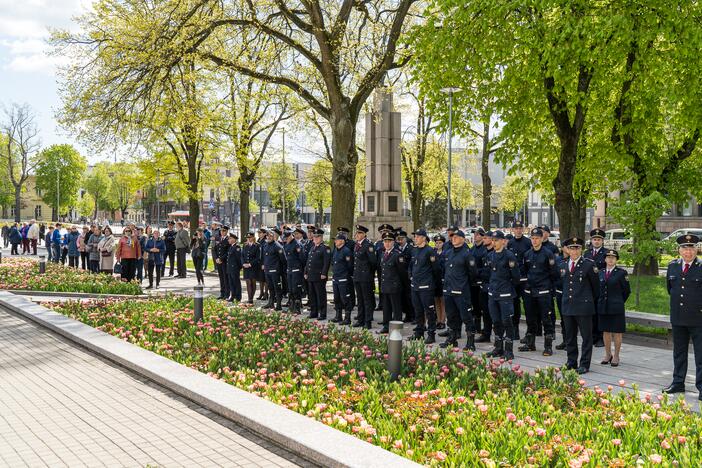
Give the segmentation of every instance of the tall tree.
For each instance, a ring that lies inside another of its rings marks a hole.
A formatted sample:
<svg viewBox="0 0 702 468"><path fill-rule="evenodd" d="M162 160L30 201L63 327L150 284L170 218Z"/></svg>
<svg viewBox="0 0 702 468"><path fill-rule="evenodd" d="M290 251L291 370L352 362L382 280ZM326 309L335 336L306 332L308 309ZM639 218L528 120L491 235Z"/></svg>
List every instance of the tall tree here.
<svg viewBox="0 0 702 468"><path fill-rule="evenodd" d="M332 166L331 162L325 159L322 159L315 162L305 176L304 189L306 200L309 204L315 208L315 224L319 225L323 224L324 218L324 209L330 207L332 202L332 184L331 180Z"/></svg>
<svg viewBox="0 0 702 468"><path fill-rule="evenodd" d="M140 186L140 180L137 167L134 163L119 162L114 164L110 165L109 170L112 182L107 196L110 205L119 210L123 220L126 217L128 209L132 203L136 201L136 193Z"/></svg>
<svg viewBox="0 0 702 468"><path fill-rule="evenodd" d="M21 105L14 103L8 108L4 109L5 118L0 123L0 133L4 134L3 146L0 150L0 155L5 163L8 176L14 190L15 222L20 222L21 204L21 194L23 187L37 163L36 154L40 146L37 127L35 121L35 117L31 109L27 104Z"/></svg>
<svg viewBox="0 0 702 468"><path fill-rule="evenodd" d="M86 176L83 185L87 193L91 195L94 203L92 218L97 219L98 209L102 209L109 208L109 194L111 190L112 181L109 170L109 163L101 162L92 167Z"/></svg>
<svg viewBox="0 0 702 468"><path fill-rule="evenodd" d="M523 209L528 197L528 187L527 182L523 177L515 176L508 176L498 190L498 208L504 211L511 212L516 214Z"/></svg>
<svg viewBox="0 0 702 468"><path fill-rule="evenodd" d="M65 144L51 146L42 150L39 154L35 172L36 178L36 188L40 193L43 201L52 207L53 212L52 219L59 219L61 208L65 209L76 206L78 193L87 167L86 159L71 145Z"/></svg>
<svg viewBox="0 0 702 468"><path fill-rule="evenodd" d="M294 92L330 124L333 161L333 200L332 221L333 225L352 225L356 205L355 180L358 157L356 146L356 127L365 103L375 88L382 84L387 71L402 65L409 55L398 51L398 44L411 7L419 0L349 0L237 1L201 0L180 8L164 1L170 19L142 37L142 48L155 56L148 61L152 67L161 67L185 55L193 53L223 69L246 75L261 81L284 87ZM242 54L231 54L226 44L239 38L246 31L256 31L272 41L268 59L250 63ZM275 71L269 71L270 62L276 64ZM160 73L152 73L149 78L156 78Z"/></svg>
<svg viewBox="0 0 702 468"><path fill-rule="evenodd" d="M273 162L265 169L263 184L270 196L272 205L281 211L281 222L287 222L292 220L294 211L295 203L299 193L298 182L290 164L279 162ZM282 219L282 214L283 206L285 206L286 215L286 219Z"/></svg>

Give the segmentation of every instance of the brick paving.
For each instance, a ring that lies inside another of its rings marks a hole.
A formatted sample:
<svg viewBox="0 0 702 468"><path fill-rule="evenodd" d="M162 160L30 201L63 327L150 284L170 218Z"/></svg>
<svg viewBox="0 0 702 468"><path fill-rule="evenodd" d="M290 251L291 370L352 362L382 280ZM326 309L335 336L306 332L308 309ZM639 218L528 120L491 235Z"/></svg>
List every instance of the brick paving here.
<svg viewBox="0 0 702 468"><path fill-rule="evenodd" d="M180 466L285 467L310 465L289 452L210 412L124 369L97 357L32 323L0 309L0 466L70 466Z"/></svg>

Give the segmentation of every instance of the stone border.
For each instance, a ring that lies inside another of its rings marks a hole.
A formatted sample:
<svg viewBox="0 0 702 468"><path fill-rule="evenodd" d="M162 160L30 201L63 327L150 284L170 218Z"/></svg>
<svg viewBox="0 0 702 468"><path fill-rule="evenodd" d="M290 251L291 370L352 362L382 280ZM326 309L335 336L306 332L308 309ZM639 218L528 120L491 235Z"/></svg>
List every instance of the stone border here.
<svg viewBox="0 0 702 468"><path fill-rule="evenodd" d="M115 294L89 293L70 292L48 291L26 290L4 290L16 295L27 296L37 296L77 298L83 298L106 299L112 298L129 299L145 299L151 297L145 294L137 295Z"/></svg>
<svg viewBox="0 0 702 468"><path fill-rule="evenodd" d="M4 291L0 291L0 305L110 360L127 368L268 439L301 457L325 467L372 467L385 468L421 466L409 460L264 399L175 362L34 303L23 297Z"/></svg>

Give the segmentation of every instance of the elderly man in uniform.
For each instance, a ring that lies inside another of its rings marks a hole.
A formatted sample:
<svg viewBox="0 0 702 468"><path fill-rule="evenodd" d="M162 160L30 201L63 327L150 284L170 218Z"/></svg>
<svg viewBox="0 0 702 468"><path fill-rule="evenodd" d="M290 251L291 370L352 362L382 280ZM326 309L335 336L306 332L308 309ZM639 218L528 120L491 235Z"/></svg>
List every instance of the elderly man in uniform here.
<svg viewBox="0 0 702 468"><path fill-rule="evenodd" d="M377 261L376 250L372 244L367 238L368 228L358 224L355 228L355 237L356 241L353 245L353 259L352 278L353 282L352 287L356 290L357 304L358 305L356 322L352 325L355 327L369 327L373 321L374 301L374 277L377 266Z"/></svg>
<svg viewBox="0 0 702 468"><path fill-rule="evenodd" d="M593 345L592 336L592 315L596 313L596 306L600 288L599 282L598 269L592 260L583 258L581 254L584 243L583 239L575 237L566 240L562 245L569 250L570 259L565 265L565 271L561 270L561 274L563 278L562 319L565 323L567 359L566 368L571 369L576 369L580 375L589 372ZM578 363L578 355L577 336L579 330L582 340L582 347L579 366Z"/></svg>
<svg viewBox="0 0 702 468"><path fill-rule="evenodd" d="M491 237L494 244L494 250L486 258L486 266L483 270L483 281L488 283L489 309L495 335L494 348L486 355L490 357L504 356L506 360L513 359L513 341L515 337L513 320L514 308L514 299L516 295L516 288L520 283L520 273L517 258L513 253L505 248L507 241L506 237L502 231L498 230L491 233Z"/></svg>
<svg viewBox="0 0 702 468"><path fill-rule="evenodd" d="M375 242L374 247L376 255L376 270L378 281L378 290L381 291L382 277L380 267L381 259L385 250L383 236L386 232L393 232L393 239L392 248L394 249L396 245L394 238L394 234L395 230L393 226L389 224L383 224L378 228L379 234L379 239ZM374 309L379 311L383 309L383 300L379 295L377 303ZM375 302L375 294L373 298Z"/></svg>
<svg viewBox="0 0 702 468"><path fill-rule="evenodd" d="M523 235L524 224L520 221L514 221L512 224L512 230L513 234L509 239L507 246L507 250L511 251L517 258L517 264L520 271L520 284L515 288L517 295L514 300L514 313L513 317L514 335L515 341L520 339L519 327L521 316L521 303L522 299L526 302L526 297L524 293L524 289L527 281L527 273L524 264L524 254L532 248L532 243L528 238Z"/></svg>
<svg viewBox="0 0 702 468"><path fill-rule="evenodd" d="M591 243L591 248L584 252L583 257L590 259L594 262L598 270L606 270L606 257L609 249L603 247L605 232L601 229L594 229L589 232ZM603 333L599 331L598 318L598 314L593 314L593 342L595 347L604 347L603 337Z"/></svg>
<svg viewBox="0 0 702 468"><path fill-rule="evenodd" d="M411 283L411 297L416 319L416 325L412 339L423 339L427 345L435 342L436 324L437 318L434 297L436 285L439 280L439 263L434 250L428 244L428 235L425 229L418 229L414 234L415 245L413 249L408 269ZM424 337L425 329L427 333L426 340Z"/></svg>
<svg viewBox="0 0 702 468"><path fill-rule="evenodd" d="M302 303L304 276L304 269L307 258L306 251L298 239L294 236L292 231L288 230L284 232L285 245L284 243L284 251L286 258L287 272L287 282L289 289L289 304L288 311L294 314L300 314L302 309Z"/></svg>
<svg viewBox="0 0 702 468"><path fill-rule="evenodd" d="M702 402L702 264L697 257L697 251L696 244L700 242L700 238L696 235L688 234L676 238L679 248L680 258L672 261L669 265L667 271L667 289L670 296L670 317L672 326L673 342L673 357L674 363L673 382L662 391L668 394L685 392L685 381L688 364L688 348L690 340L693 344L696 374L695 384L699 394L698 398Z"/></svg>
<svg viewBox="0 0 702 468"><path fill-rule="evenodd" d="M336 247L333 252L331 261L333 277L333 287L335 316L330 322L349 325L351 322L351 313L353 306L351 291L353 290L353 274L354 258L352 252L346 245L347 239L343 232L338 232L334 242ZM345 312L345 316L341 317L343 312Z"/></svg>
<svg viewBox="0 0 702 468"><path fill-rule="evenodd" d="M331 261L331 251L329 247L323 243L323 237L324 231L321 229L316 229L313 235L313 244L309 252L305 269L305 279L308 281L309 287L310 318L316 318L320 321L326 320L327 316L327 300L326 283Z"/></svg>

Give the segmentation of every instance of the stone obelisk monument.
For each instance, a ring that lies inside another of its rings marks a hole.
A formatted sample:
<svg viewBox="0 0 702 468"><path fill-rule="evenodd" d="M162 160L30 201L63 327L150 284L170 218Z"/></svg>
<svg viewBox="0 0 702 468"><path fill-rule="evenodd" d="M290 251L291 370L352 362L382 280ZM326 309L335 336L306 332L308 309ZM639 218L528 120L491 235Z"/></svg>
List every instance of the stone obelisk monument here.
<svg viewBox="0 0 702 468"><path fill-rule="evenodd" d="M369 237L378 238L378 226L388 223L396 228L401 227L409 232L412 228L411 219L403 214L401 155L401 113L394 111L393 97L390 91L385 88L379 88L375 91L373 111L365 116L366 140L366 176L362 212L358 222L370 229Z"/></svg>

